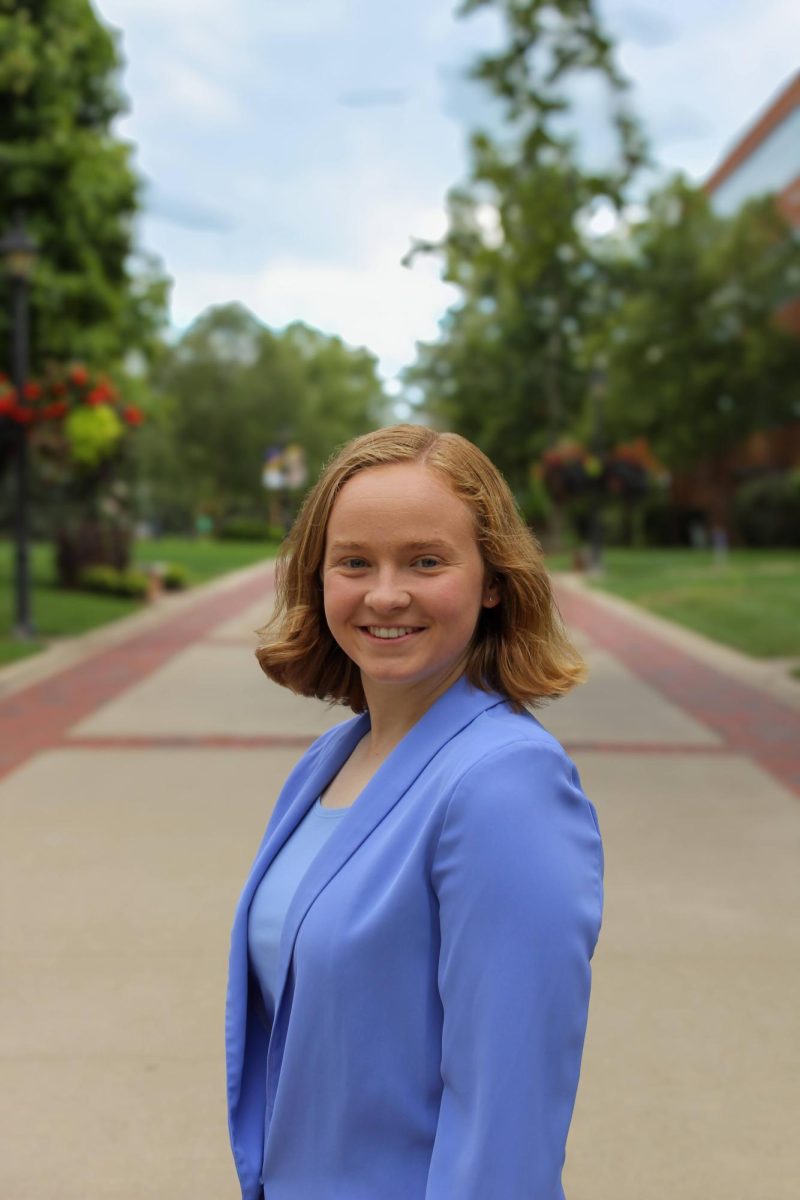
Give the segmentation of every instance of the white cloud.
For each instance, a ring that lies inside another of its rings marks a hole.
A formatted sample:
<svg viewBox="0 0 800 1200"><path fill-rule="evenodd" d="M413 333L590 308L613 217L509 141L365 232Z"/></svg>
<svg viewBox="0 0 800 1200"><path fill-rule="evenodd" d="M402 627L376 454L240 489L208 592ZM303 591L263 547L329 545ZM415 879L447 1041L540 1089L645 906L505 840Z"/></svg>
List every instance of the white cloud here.
<svg viewBox="0 0 800 1200"><path fill-rule="evenodd" d="M341 27L347 20L350 7L348 0L281 0L256 0L251 6L251 15L259 32L268 34L296 36L329 33Z"/></svg>
<svg viewBox="0 0 800 1200"><path fill-rule="evenodd" d="M241 116L240 106L233 92L184 63L171 63L164 69L161 83L165 99L173 101L177 108L202 122L209 122L215 125L234 124Z"/></svg>
<svg viewBox="0 0 800 1200"><path fill-rule="evenodd" d="M416 340L435 340L442 312L456 299L455 289L439 280L435 263L421 261L411 270L401 267L393 245L363 265L351 267L330 266L293 259L279 259L263 265L257 273L185 271L177 281L174 296L174 315L179 325L185 326L208 305L239 300L268 325L278 329L297 319L339 336L353 346L366 346L379 357L382 374L388 379L414 358Z"/></svg>
<svg viewBox="0 0 800 1200"><path fill-rule="evenodd" d="M174 222L143 220L149 243L175 275L173 319L184 327L206 306L239 299L274 327L298 318L374 350L387 376L414 358L414 342L436 338L439 318L458 293L439 279L437 262L418 258L411 272L398 265L413 236L434 241L443 235L445 190L467 177L464 131L475 124L493 124L496 115L482 90L463 81L463 63L496 40L496 15L487 8L462 21L454 20L454 0L403 0L403 4L343 0L93 0L104 19L122 28L128 65L123 82L133 99L133 118L123 123L153 184L152 195L166 197ZM632 100L652 134L654 155L663 163L704 178L796 65L800 11L792 0L672 0L665 20L658 0L599 0L612 35L620 36L620 64L635 83ZM409 98L404 106L354 109L335 103L340 93L378 87L407 89ZM603 105L586 95L580 116L582 133L598 154L604 147L597 129ZM192 214L197 204L226 218L199 232Z"/></svg>

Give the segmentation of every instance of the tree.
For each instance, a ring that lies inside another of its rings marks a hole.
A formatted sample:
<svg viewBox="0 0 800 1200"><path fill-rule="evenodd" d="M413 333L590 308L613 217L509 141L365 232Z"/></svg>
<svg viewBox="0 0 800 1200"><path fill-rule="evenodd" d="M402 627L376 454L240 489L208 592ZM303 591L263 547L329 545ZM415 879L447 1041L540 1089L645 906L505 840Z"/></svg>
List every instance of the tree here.
<svg viewBox="0 0 800 1200"><path fill-rule="evenodd" d="M583 354L582 338L603 264L596 257L586 221L598 203L621 207L630 178L645 159L644 145L625 101L626 84L614 66L611 45L601 27L591 0L526 0L467 0L461 11L466 15L481 7L494 7L503 18L508 38L502 51L479 59L473 72L505 106L506 126L502 138L479 132L472 137L469 185L453 191L449 199L449 231L441 244L415 242L407 262L418 252L438 253L444 257L444 277L462 288L463 298L447 315L439 342L423 346L407 380L420 389L431 415L479 442L504 470L516 487L523 487L531 460L570 424L584 401L590 367ZM605 90L615 151L602 169L583 166L581 148L568 122L576 82L593 76Z"/></svg>
<svg viewBox="0 0 800 1200"><path fill-rule="evenodd" d="M98 21L88 0L0 0L0 220L8 224L18 210L38 243L39 259L31 288L31 373L44 372L52 363L78 361L117 374L124 357L132 348L152 353L165 320L166 282L154 260L136 253L132 224L140 202L139 185L131 165L132 148L113 134L113 120L125 109L118 82L121 60L115 36ZM7 282L0 278L0 368L6 366L9 339Z"/></svg>
<svg viewBox="0 0 800 1200"><path fill-rule="evenodd" d="M188 527L202 510L219 521L234 515L259 515L267 510L261 472L267 447L294 443L303 447L311 479L338 443L380 424L388 408L372 355L346 346L340 340L296 322L280 334L265 328L250 311L237 303L207 309L167 353L154 381L159 394L152 421L143 426L137 439L139 488L142 512L162 525Z"/></svg>
<svg viewBox="0 0 800 1200"><path fill-rule="evenodd" d="M126 107L117 84L121 62L115 35L100 24L87 0L8 0L0 6L0 211L6 218L20 208L39 244L40 258L32 293L32 362L41 369L49 358L63 361L77 358L106 367L117 364L131 346L148 346L163 322L164 282L151 261L135 254L132 224L140 203L139 184L131 165L132 147L115 136L111 124ZM0 339L7 329L7 305L0 304Z"/></svg>
<svg viewBox="0 0 800 1200"><path fill-rule="evenodd" d="M727 447L752 431L788 422L800 416L800 339L784 329L776 318L782 304L797 292L800 281L800 247L770 197L753 200L729 218L715 214L705 193L677 177L652 196L645 219L632 229L620 253L618 304L609 305L596 337L607 362L605 421L610 437L646 436L665 465L682 468Z"/></svg>

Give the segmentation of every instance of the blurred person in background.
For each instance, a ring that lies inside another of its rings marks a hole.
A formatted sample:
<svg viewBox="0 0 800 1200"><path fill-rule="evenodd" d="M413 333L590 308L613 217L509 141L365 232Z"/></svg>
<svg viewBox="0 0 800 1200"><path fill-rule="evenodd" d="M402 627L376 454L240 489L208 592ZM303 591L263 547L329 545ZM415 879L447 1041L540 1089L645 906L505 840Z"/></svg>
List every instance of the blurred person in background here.
<svg viewBox="0 0 800 1200"><path fill-rule="evenodd" d="M503 477L479 449L457 435L401 424L356 438L334 457L305 501L278 564L276 609L256 653L267 676L297 693L347 705L356 715L320 737L302 757L282 789L236 911L231 944L226 1024L229 1126L243 1200L561 1200L565 1145L577 1089L590 992L590 964L601 922L603 858L596 814L567 755L527 707L565 692L583 678L583 664L563 632L538 544L522 521Z"/></svg>

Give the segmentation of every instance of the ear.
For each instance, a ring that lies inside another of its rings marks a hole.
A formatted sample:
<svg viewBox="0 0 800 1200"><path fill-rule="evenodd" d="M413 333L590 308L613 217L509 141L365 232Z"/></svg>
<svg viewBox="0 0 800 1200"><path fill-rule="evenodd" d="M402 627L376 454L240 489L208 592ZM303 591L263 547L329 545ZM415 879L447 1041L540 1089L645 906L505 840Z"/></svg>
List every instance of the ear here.
<svg viewBox="0 0 800 1200"><path fill-rule="evenodd" d="M484 586L482 602L482 606L488 608L493 608L499 604L501 598L499 584L495 581L488 581Z"/></svg>

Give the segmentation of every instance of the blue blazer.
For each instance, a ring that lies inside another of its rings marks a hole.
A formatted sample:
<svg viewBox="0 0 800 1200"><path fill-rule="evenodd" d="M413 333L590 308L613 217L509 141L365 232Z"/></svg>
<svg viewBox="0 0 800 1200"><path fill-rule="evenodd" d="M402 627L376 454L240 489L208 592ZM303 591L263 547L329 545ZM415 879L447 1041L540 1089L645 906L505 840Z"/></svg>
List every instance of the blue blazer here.
<svg viewBox="0 0 800 1200"><path fill-rule="evenodd" d="M501 696L473 689L462 677L432 706L389 756L341 820L301 881L288 911L281 941L280 976L273 1027L268 1029L248 962L247 915L254 892L273 858L369 727L367 714L343 723L319 738L291 772L275 808L237 908L232 932L226 1023L229 1127L243 1199L303 1200L562 1200L561 1172L579 1075L590 990L590 962L601 924L603 858L595 811L581 790L577 772L556 740L531 715L515 713Z"/></svg>

